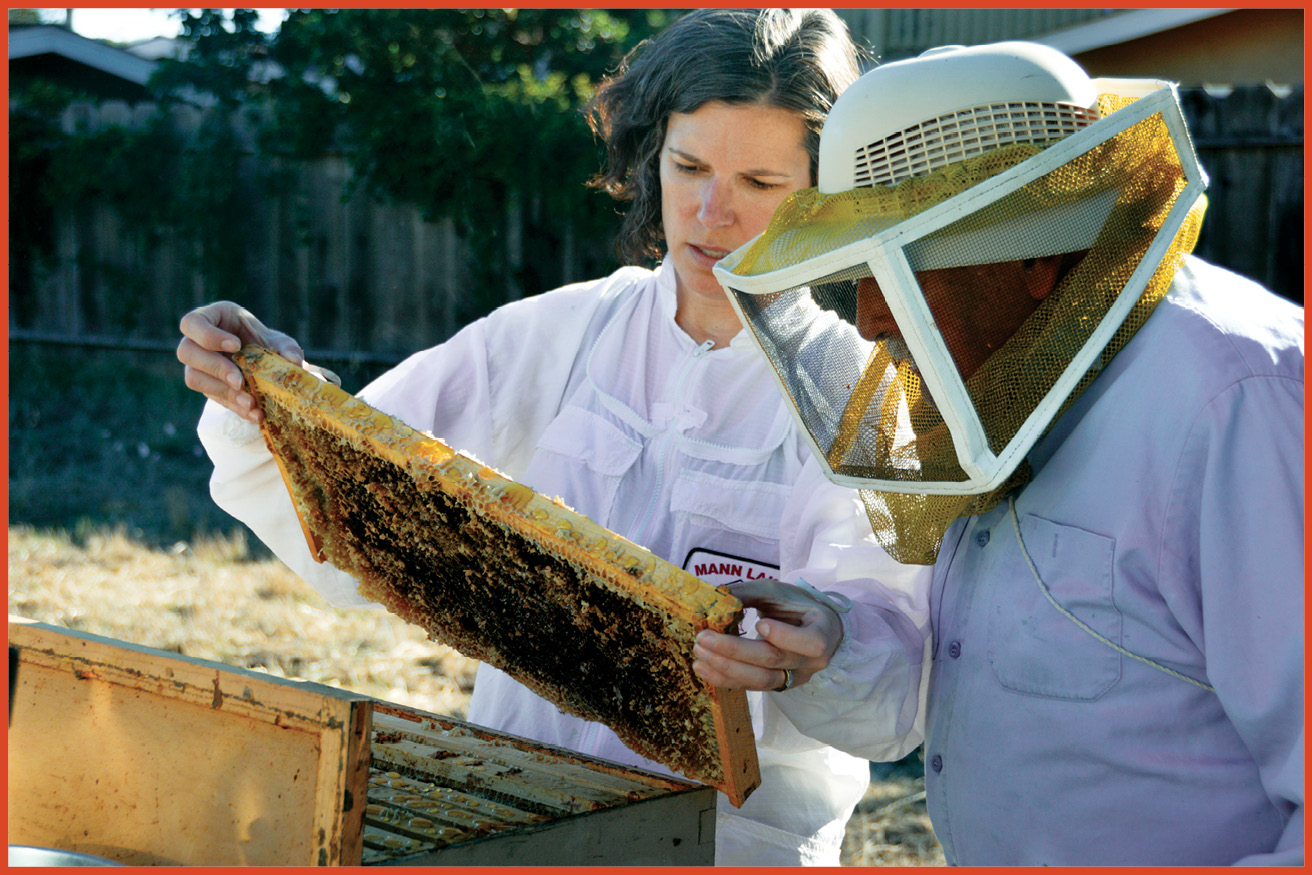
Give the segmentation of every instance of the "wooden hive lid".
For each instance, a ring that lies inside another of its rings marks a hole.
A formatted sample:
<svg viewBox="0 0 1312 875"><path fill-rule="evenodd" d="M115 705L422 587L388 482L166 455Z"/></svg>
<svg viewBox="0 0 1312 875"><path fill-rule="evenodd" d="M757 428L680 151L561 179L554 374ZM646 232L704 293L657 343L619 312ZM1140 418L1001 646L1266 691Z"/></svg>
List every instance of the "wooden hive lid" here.
<svg viewBox="0 0 1312 875"><path fill-rule="evenodd" d="M313 555L357 577L361 594L424 629L434 639L502 670L567 713L608 725L634 752L724 792L737 807L759 783L759 768L745 692L710 687L692 672L692 645L699 630L733 631L743 615L741 602L565 506L519 484L264 349L249 346L234 357L265 416L261 430L287 484Z"/></svg>

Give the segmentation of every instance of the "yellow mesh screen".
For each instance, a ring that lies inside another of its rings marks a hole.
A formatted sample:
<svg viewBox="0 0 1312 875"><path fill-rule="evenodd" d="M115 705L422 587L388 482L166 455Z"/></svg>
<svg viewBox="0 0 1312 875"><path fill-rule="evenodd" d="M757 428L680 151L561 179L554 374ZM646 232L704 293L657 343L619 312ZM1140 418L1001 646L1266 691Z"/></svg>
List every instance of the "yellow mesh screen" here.
<svg viewBox="0 0 1312 875"><path fill-rule="evenodd" d="M768 228L744 254L733 271L744 276L760 275L805 261L886 230L915 215L941 203L1042 152L1043 144L1014 144L946 167L927 176L908 179L894 186L855 189L831 195L823 195L815 188L802 189L790 195L776 211Z"/></svg>
<svg viewBox="0 0 1312 875"><path fill-rule="evenodd" d="M1003 284L1017 284L1015 263L1006 261L1009 246L1014 253L1017 240L999 237L998 265L938 272L952 274L950 296L929 301L938 325L944 329L948 350L953 353L994 453L1000 453L1085 344L1129 282L1186 183L1172 140L1161 117L1154 115L1041 178L932 236L960 233L965 227L984 226L1046 207L1054 201L1083 196L1106 185L1105 178L1126 182L1091 249L1024 321L1005 330L1003 343L978 367L962 360L955 350L969 347L984 327L1007 322L1011 296L1019 298L1021 308L1030 300L1021 292L1008 296L998 290ZM974 317L958 327L951 321L952 314L966 312ZM1154 303L1166 290L1149 287L1145 292ZM945 326L956 327L969 337L953 337Z"/></svg>
<svg viewBox="0 0 1312 875"><path fill-rule="evenodd" d="M959 370L994 454L1001 451L1083 348L1146 255L1187 180L1163 118L1155 114L1016 191L925 238L927 246L937 238L984 231L1020 216L1112 192L1116 202L1088 238L1095 240L1086 255L1069 256L1060 264L1061 282L1037 303L1015 302L1014 324L999 289L1016 285L1003 271L1018 269L1014 234L997 233L996 254L968 267L916 272L943 342ZM859 374L811 377L812 382L839 379L843 384L815 390L847 397L830 436L817 413L810 430L834 471L851 476L894 481L964 481L953 440L912 364L880 342L869 351ZM734 273L756 275L797 264L881 232L1039 153L1040 145L1009 146L896 186L860 189L825 197L813 189L793 194L779 209L766 233L744 254ZM985 495L952 496L861 491L876 537L894 558L903 563L932 564L945 530L961 515L984 512L1029 478L1023 463L1003 486ZM1200 196L1128 316L1060 409L1065 410L1147 319L1196 241L1207 201ZM832 289L853 322L863 269L855 268L834 285L821 281L811 286ZM791 351L766 351L788 385ZM1134 101L1109 95L1099 101L1104 117ZM905 248L908 260L916 270L916 242ZM995 347L987 337L993 322L1000 324Z"/></svg>
<svg viewBox="0 0 1312 875"><path fill-rule="evenodd" d="M877 540L896 561L906 564L932 564L936 559L943 535L958 517L988 512L1008 493L1028 482L1030 474L1028 463L1023 462L1001 487L981 495L933 495L885 492L863 489L860 493ZM1176 272L1196 244L1206 206L1206 197L1200 196L1138 300L1094 364L1067 397L1054 420L1061 416L1143 324L1167 291ZM1006 422L1005 405L1000 401L996 406L1004 411L1002 415L992 412L998 422Z"/></svg>
<svg viewBox="0 0 1312 875"><path fill-rule="evenodd" d="M853 390L827 456L830 466L843 474L874 479L920 481L964 481L969 478L961 468L946 426L938 409L926 395L921 377L908 359L892 361L887 344L879 344Z"/></svg>

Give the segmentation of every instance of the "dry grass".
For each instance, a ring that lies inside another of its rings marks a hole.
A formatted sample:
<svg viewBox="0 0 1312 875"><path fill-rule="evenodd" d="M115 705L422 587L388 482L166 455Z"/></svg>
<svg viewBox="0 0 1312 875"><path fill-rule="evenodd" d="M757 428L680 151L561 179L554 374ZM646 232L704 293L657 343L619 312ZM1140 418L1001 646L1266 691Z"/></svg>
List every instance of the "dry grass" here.
<svg viewBox="0 0 1312 875"><path fill-rule="evenodd" d="M477 663L442 645L428 641L421 630L382 610L339 610L330 606L277 560L248 561L242 537L217 538L190 545L181 542L168 552L141 547L120 532L89 535L81 545L62 533L40 532L22 526L8 529L9 612L22 616L147 646L348 689L417 708L458 717L465 716Z"/></svg>
<svg viewBox="0 0 1312 875"><path fill-rule="evenodd" d="M90 530L73 537L60 530L42 530L20 525L8 528L8 608L12 614L151 647L344 688L416 708L457 717L465 717L477 663L444 646L428 641L422 631L381 610L339 610L331 607L276 559L252 560L242 533L177 543L170 549L150 549L119 530ZM900 773L873 784L848 827L843 854L843 865L942 865L944 859L929 827L923 801L912 798L923 789L923 778Z"/></svg>
<svg viewBox="0 0 1312 875"><path fill-rule="evenodd" d="M847 826L841 860L843 866L944 866L945 862L943 851L934 835L924 801L924 779L907 774L872 780L870 787Z"/></svg>

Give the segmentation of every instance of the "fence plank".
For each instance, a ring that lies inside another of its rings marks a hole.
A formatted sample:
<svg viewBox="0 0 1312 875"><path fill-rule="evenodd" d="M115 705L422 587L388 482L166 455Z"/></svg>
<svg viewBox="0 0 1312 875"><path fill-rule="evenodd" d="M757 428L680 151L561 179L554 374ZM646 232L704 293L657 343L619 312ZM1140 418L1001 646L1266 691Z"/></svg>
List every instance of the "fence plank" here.
<svg viewBox="0 0 1312 875"><path fill-rule="evenodd" d="M1182 101L1201 164L1209 175L1209 209L1196 251L1199 256L1261 281L1271 289L1302 304L1303 218L1303 114L1302 87L1282 97L1263 85L1214 94L1198 88L1182 91Z"/></svg>

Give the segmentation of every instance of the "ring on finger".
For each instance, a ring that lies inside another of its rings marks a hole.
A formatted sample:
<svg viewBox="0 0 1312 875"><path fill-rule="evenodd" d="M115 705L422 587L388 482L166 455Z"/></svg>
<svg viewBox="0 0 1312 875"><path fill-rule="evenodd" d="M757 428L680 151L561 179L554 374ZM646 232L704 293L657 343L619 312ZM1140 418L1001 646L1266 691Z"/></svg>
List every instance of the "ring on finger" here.
<svg viewBox="0 0 1312 875"><path fill-rule="evenodd" d="M780 686L773 688L773 692L782 692L791 688L794 683L794 675L792 669L785 668L780 670L783 672L783 680Z"/></svg>

